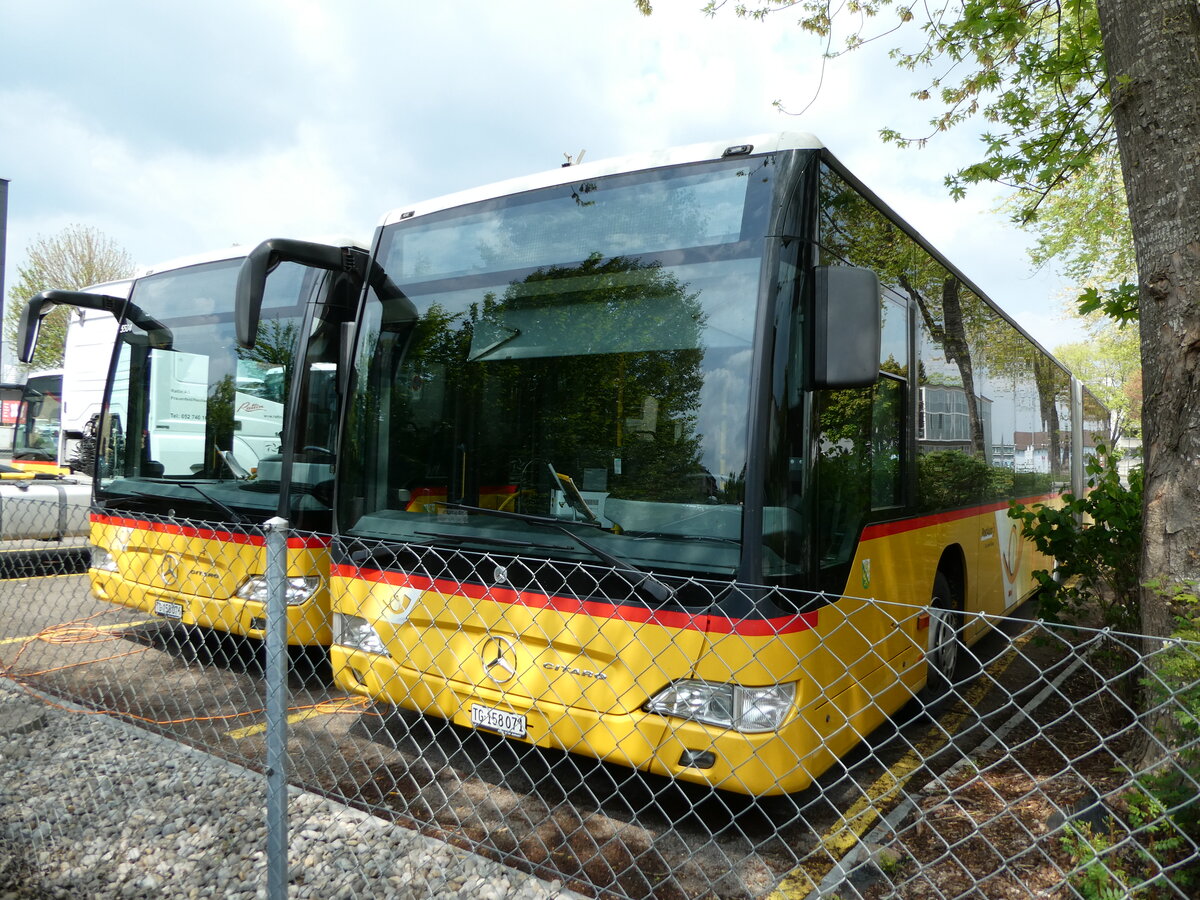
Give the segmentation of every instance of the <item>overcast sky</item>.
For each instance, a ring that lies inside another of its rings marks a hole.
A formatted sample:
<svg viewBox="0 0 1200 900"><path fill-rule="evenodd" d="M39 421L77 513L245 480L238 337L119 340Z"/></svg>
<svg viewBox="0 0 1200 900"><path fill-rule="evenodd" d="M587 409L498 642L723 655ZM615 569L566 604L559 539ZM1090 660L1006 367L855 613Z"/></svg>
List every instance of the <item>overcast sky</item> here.
<svg viewBox="0 0 1200 900"><path fill-rule="evenodd" d="M1024 250L1029 240L993 210L998 194L981 188L955 204L942 184L945 174L976 159L978 143L969 131L937 138L923 150L899 150L879 142L880 127L922 134L936 109L908 97L920 80L895 68L883 51L857 52L827 65L816 102L801 116L785 115L772 102L801 110L818 89L822 45L784 12L763 23L701 14L702 0L656 0L652 18L638 14L632 0L431 0L208 0L200 5L148 0L0 0L0 177L10 179L6 293L31 241L75 223L93 226L125 247L139 265L268 237L350 233L367 239L385 210L457 190L554 167L584 148L588 160L700 141L723 141L768 131L809 131L1050 349L1073 335L1060 313L1062 285L1052 272L1032 275Z"/></svg>

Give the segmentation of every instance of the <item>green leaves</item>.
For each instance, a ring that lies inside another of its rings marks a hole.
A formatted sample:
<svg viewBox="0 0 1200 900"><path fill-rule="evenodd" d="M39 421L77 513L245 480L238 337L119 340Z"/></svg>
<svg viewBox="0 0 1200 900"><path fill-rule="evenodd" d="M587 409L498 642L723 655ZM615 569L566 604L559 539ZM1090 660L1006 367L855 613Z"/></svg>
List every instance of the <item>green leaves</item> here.
<svg viewBox="0 0 1200 900"><path fill-rule="evenodd" d="M1051 623L1077 623L1097 614L1105 625L1131 634L1139 629L1141 613L1139 573L1142 527L1142 473L1140 468L1131 471L1128 485L1121 482L1116 463L1117 455L1101 444L1086 462L1087 490L1083 497L1063 494L1061 506L1012 504L1008 515L1020 524L1023 536L1057 563L1054 574L1042 569L1034 573L1043 589L1039 596L1039 614Z"/></svg>
<svg viewBox="0 0 1200 900"><path fill-rule="evenodd" d="M7 340L14 341L19 321L28 300L41 291L52 289L77 290L93 285L124 278L132 273L133 263L127 252L97 230L88 226L73 225L48 238L39 236L29 248L27 262L17 267L17 279L9 291L4 321L4 335ZM32 364L32 368L56 368L62 365L65 335L71 312L67 307L59 307L48 315L42 326Z"/></svg>
<svg viewBox="0 0 1200 900"><path fill-rule="evenodd" d="M837 6L826 0L756 0L735 6L736 15L762 20L777 12L799 13L798 26L834 42L836 29L846 49L827 54L833 56L882 39L897 40L890 56L904 69L930 68L930 83L911 94L918 101L940 105L925 135L908 135L892 127L879 130L883 142L919 148L936 134L980 117L992 125L981 137L980 158L945 177L946 188L953 200L962 200L973 184L996 183L1018 189L1010 204L1014 221L1039 236L1031 258L1036 267L1054 258L1077 283L1122 284L1102 295L1085 295L1083 311L1098 310L1120 322L1137 320L1136 292L1123 284L1135 280L1132 236L1116 144L1096 0L966 0L959 5L912 6L892 0L873 0ZM714 0L705 9L712 16L725 5Z"/></svg>
<svg viewBox="0 0 1200 900"><path fill-rule="evenodd" d="M1080 314L1084 316L1099 312L1120 324L1139 321L1139 290L1137 285L1129 282L1103 290L1091 286L1082 292L1077 301L1077 308Z"/></svg>

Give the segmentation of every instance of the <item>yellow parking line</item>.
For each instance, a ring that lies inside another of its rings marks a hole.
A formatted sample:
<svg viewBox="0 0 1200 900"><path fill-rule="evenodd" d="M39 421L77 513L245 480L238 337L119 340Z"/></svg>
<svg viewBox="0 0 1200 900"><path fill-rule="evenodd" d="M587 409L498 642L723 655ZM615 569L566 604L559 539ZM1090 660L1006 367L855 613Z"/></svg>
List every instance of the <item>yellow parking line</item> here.
<svg viewBox="0 0 1200 900"><path fill-rule="evenodd" d="M1014 641L1011 647L985 670L986 677L979 677L967 693L958 700L952 708L939 719L937 724L885 773L881 775L822 837L819 847L810 852L798 867L784 877L770 896L770 900L802 900L816 888L839 860L844 857L887 810L914 774L924 766L926 760L942 749L970 715L972 708L982 700L996 679L1013 663L1021 647L1034 635L1031 629Z"/></svg>
<svg viewBox="0 0 1200 900"><path fill-rule="evenodd" d="M307 709L289 715L286 720L289 725L311 718L324 715L331 715L342 711L349 707L359 707L363 706L361 698L354 697L336 701L329 701ZM262 733L266 731L267 723L259 723L254 725L226 732L226 736L236 740Z"/></svg>
<svg viewBox="0 0 1200 900"><path fill-rule="evenodd" d="M78 627L101 632L131 628L150 623L162 621L161 619L148 619L131 622L94 626L82 625ZM16 643L23 643L38 639L41 633L29 636L0 639L0 645L4 645ZM48 628L63 627L72 623L64 623L58 626L48 626Z"/></svg>

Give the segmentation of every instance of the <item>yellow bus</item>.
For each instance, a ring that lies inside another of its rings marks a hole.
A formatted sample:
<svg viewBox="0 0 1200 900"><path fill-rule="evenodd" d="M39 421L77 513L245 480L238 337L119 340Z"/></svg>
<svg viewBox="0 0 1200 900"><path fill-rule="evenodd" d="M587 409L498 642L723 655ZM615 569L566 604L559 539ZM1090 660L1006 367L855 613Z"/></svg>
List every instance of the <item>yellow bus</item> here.
<svg viewBox="0 0 1200 900"><path fill-rule="evenodd" d="M289 541L287 596L289 645L327 645L330 640L328 573L339 387L337 373L342 341L359 292L359 275L352 264L338 273L271 259L271 247L263 245L250 253L263 270L262 320L243 346L237 342L236 289L248 249L237 247L169 262L139 272L127 298L87 292L46 292L30 300L22 325L21 346L30 355L42 315L57 303L108 311L119 320L100 420L93 485L90 585L98 598L182 623L255 638L264 637L266 595L263 522L283 511L296 533ZM350 260L366 253L349 245L331 251ZM281 500L285 469L292 483Z"/></svg>
<svg viewBox="0 0 1200 900"><path fill-rule="evenodd" d="M20 394L20 404L11 445L12 466L41 475L66 475L87 469L90 455L83 445L103 397L106 375L116 333L116 321L109 315L99 311L80 310L65 323L61 368L30 373ZM131 282L128 278L84 287L83 291L121 298L127 297Z"/></svg>
<svg viewBox="0 0 1200 900"><path fill-rule="evenodd" d="M757 795L800 791L913 695L938 696L954 679L961 649L983 633L966 614L1009 612L1031 592L1037 559L1006 516L1010 499L1048 502L1080 475L1089 432L1105 428L1104 408L966 278L882 204L812 136L786 133L572 166L397 209L385 217L374 239L371 282L364 292L342 435L332 573L335 679L348 691L454 723L729 791Z"/></svg>
<svg viewBox="0 0 1200 900"><path fill-rule="evenodd" d="M62 455L63 370L38 371L29 375L20 394L19 407L12 435L12 465L21 470L52 475L66 475L71 471Z"/></svg>

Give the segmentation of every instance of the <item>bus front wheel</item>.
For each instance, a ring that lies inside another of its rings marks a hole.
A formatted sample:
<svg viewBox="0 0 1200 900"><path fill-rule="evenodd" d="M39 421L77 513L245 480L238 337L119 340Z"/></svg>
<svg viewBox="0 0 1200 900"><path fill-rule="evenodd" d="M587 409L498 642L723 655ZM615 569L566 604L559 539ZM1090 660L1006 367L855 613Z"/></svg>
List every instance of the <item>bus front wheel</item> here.
<svg viewBox="0 0 1200 900"><path fill-rule="evenodd" d="M927 682L919 698L927 709L945 699L951 692L959 662L961 644L962 618L956 593L950 579L940 570L936 576L928 611L929 616L928 642L926 655L927 665Z"/></svg>

